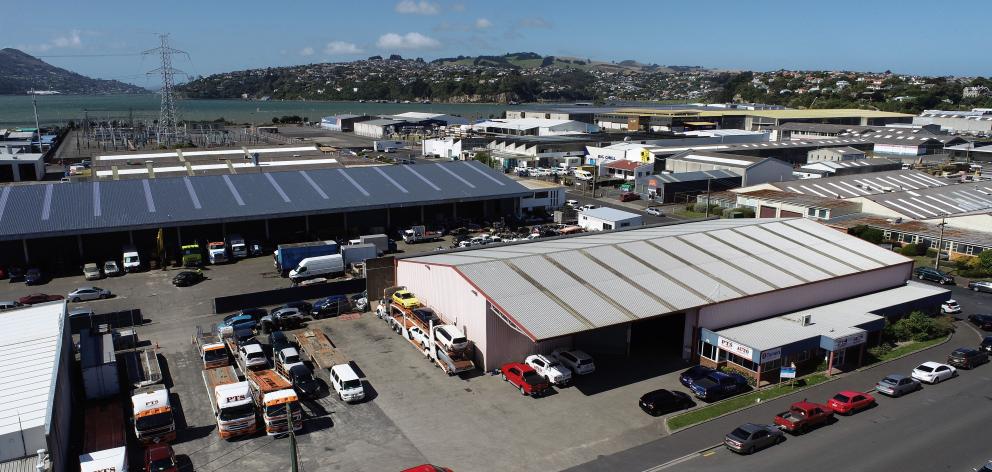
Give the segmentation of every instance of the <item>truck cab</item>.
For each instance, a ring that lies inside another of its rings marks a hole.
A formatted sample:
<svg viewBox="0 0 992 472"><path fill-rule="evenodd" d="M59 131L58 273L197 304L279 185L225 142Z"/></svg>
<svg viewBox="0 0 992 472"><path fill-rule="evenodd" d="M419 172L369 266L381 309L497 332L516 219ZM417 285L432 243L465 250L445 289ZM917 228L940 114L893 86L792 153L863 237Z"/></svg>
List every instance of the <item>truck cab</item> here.
<svg viewBox="0 0 992 472"><path fill-rule="evenodd" d="M181 246L181 260L183 267L198 267L203 265L203 261L201 249L198 243L195 242L187 244Z"/></svg>
<svg viewBox="0 0 992 472"><path fill-rule="evenodd" d="M133 246L125 246L122 251L123 270L126 272L136 272L140 271L142 265L138 250Z"/></svg>
<svg viewBox="0 0 992 472"><path fill-rule="evenodd" d="M216 416L218 424L219 433L222 438L227 438L239 435L251 434L256 431L255 407L248 382L238 382L214 386L214 395L217 407Z"/></svg>
<svg viewBox="0 0 992 472"><path fill-rule="evenodd" d="M253 398L262 415L267 435L272 436L283 434L288 431L287 411L292 414L294 431L302 428L302 410L299 403L299 399L291 384L283 377L271 370L247 371L246 376L251 388Z"/></svg>
<svg viewBox="0 0 992 472"><path fill-rule="evenodd" d="M232 234L227 237L227 245L230 251L232 258L235 259L246 258L248 255L248 248L244 239L244 238L237 234Z"/></svg>
<svg viewBox="0 0 992 472"><path fill-rule="evenodd" d="M167 444L155 444L145 449L145 472L178 472L178 468L174 452L171 446Z"/></svg>
<svg viewBox="0 0 992 472"><path fill-rule="evenodd" d="M175 425L168 390L162 384L137 389L132 397L134 427L137 439L143 443L168 442L175 440L176 436Z"/></svg>
<svg viewBox="0 0 992 472"><path fill-rule="evenodd" d="M219 264L227 262L227 251L225 243L222 241L208 242L208 256L210 264Z"/></svg>

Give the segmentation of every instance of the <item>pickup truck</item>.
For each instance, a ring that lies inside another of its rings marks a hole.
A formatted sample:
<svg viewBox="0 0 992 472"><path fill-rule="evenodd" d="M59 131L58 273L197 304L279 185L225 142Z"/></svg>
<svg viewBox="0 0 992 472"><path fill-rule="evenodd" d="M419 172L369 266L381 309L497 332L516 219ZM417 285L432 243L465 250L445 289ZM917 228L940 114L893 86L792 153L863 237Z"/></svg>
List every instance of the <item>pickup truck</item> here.
<svg viewBox="0 0 992 472"><path fill-rule="evenodd" d="M832 421L834 417L834 413L832 409L825 405L804 401L792 403L789 410L778 414L773 422L783 430L793 434L805 433L814 427L826 424Z"/></svg>
<svg viewBox="0 0 992 472"><path fill-rule="evenodd" d="M532 368L524 364L516 362L512 362L502 366L500 370L502 379L510 383L518 388L521 394L536 397L548 392L550 389L550 383L542 377Z"/></svg>
<svg viewBox="0 0 992 472"><path fill-rule="evenodd" d="M692 380L689 386L695 396L700 399L710 401L735 395L746 391L749 387L746 379L740 374L715 371L697 380Z"/></svg>
<svg viewBox="0 0 992 472"><path fill-rule="evenodd" d="M563 366L558 362L543 355L538 354L529 356L525 359L524 363L534 369L537 373L548 381L559 386L566 385L571 381L572 375L571 371Z"/></svg>

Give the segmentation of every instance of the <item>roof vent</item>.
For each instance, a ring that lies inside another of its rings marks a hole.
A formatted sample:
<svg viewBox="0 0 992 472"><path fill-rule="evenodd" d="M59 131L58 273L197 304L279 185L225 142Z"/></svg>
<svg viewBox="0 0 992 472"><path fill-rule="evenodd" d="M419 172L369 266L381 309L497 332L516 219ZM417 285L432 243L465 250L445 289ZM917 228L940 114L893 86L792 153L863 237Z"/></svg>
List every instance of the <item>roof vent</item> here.
<svg viewBox="0 0 992 472"><path fill-rule="evenodd" d="M812 318L811 314L807 314L800 316L798 320L797 320L800 324L802 326L808 326L812 324Z"/></svg>

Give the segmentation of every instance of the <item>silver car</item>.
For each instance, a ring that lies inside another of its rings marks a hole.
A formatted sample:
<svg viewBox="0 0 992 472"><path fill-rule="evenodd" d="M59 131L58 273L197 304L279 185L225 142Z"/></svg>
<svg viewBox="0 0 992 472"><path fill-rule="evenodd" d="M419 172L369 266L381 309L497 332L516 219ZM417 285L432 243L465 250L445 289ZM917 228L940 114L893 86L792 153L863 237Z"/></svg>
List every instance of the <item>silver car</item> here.
<svg viewBox="0 0 992 472"><path fill-rule="evenodd" d="M81 287L68 293L66 299L72 302L76 302L109 298L113 294L108 290L95 287Z"/></svg>
<svg viewBox="0 0 992 472"><path fill-rule="evenodd" d="M976 292L985 292L992 293L992 282L986 281L973 281L968 283L968 289L972 290Z"/></svg>
<svg viewBox="0 0 992 472"><path fill-rule="evenodd" d="M890 374L878 382L875 388L878 392L889 396L896 397L921 389L922 385L919 381L911 377L900 374Z"/></svg>
<svg viewBox="0 0 992 472"><path fill-rule="evenodd" d="M103 275L99 267L96 263L88 263L83 266L83 273L85 280L96 280L101 279Z"/></svg>
<svg viewBox="0 0 992 472"><path fill-rule="evenodd" d="M738 427L726 436L724 442L725 446L732 451L744 454L749 454L763 448L783 442L786 439L784 433L775 426L762 424L747 423Z"/></svg>

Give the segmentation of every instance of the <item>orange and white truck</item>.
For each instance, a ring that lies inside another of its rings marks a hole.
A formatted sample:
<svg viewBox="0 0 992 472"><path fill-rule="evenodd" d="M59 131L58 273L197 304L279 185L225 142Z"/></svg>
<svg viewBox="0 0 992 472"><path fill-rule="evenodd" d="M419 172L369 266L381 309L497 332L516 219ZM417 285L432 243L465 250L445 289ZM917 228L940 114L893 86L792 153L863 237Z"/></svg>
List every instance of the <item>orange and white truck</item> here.
<svg viewBox="0 0 992 472"><path fill-rule="evenodd" d="M82 453L79 457L80 465L80 472L124 472L128 470L125 425L122 405L118 399L95 402L86 406L84 416L84 428Z"/></svg>
<svg viewBox="0 0 992 472"><path fill-rule="evenodd" d="M238 436L254 434L257 430L256 410L249 383L245 381L240 381L236 371L232 365L209 369L205 369L202 373L204 384L211 402L211 406L217 423L219 436L224 439L228 439Z"/></svg>
<svg viewBox="0 0 992 472"><path fill-rule="evenodd" d="M292 412L294 431L302 429L302 411L299 399L291 383L273 370L265 369L265 370L246 371L246 377L251 389L253 399L260 412L265 425L266 435L273 436L286 434L288 430L287 410Z"/></svg>
<svg viewBox="0 0 992 472"><path fill-rule="evenodd" d="M230 358L226 344L219 334L211 331L205 331L199 325L193 339L204 369L210 369L230 365Z"/></svg>
<svg viewBox="0 0 992 472"><path fill-rule="evenodd" d="M162 385L153 385L135 390L132 395L133 419L135 434L138 440L144 444L175 441L176 432L173 412L170 401L168 389Z"/></svg>

